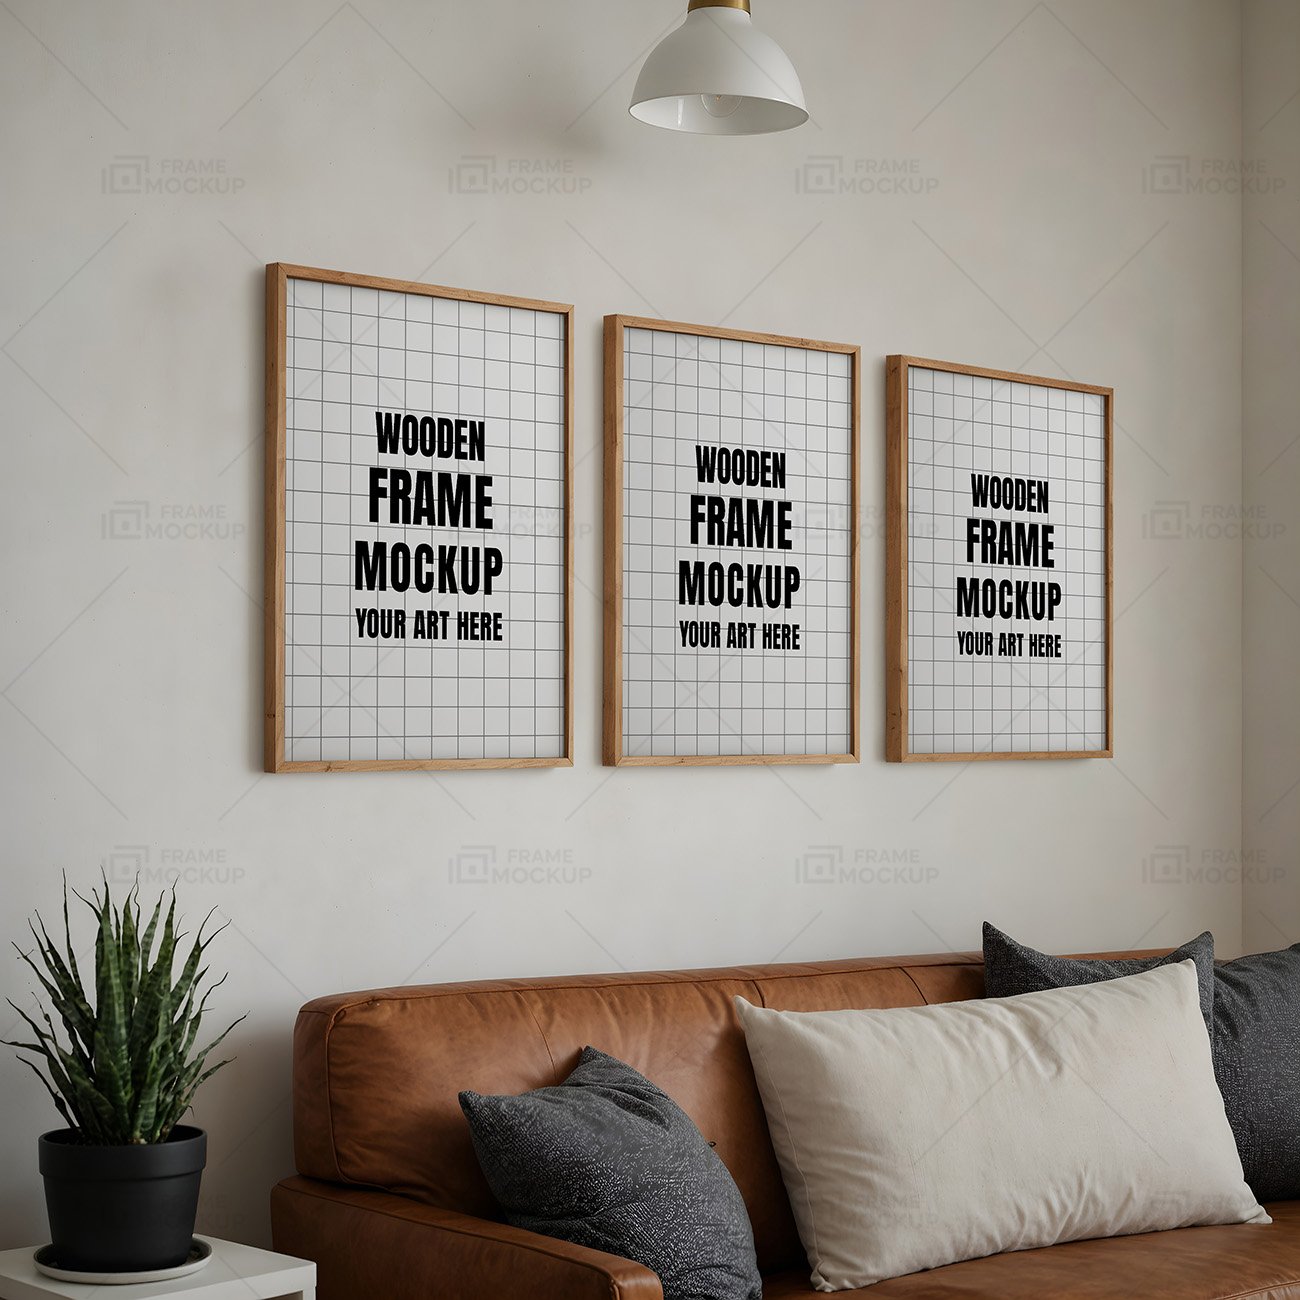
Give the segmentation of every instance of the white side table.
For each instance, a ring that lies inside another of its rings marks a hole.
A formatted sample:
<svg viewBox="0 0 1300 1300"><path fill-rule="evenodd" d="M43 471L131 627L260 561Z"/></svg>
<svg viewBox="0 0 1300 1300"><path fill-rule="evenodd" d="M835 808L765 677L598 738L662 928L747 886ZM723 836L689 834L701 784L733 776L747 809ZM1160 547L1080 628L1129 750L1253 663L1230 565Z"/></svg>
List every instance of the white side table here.
<svg viewBox="0 0 1300 1300"><path fill-rule="evenodd" d="M56 1281L36 1271L32 1258L35 1248L24 1248L0 1253L0 1300L48 1300L49 1296L70 1300L163 1300L167 1297L200 1297L204 1300L315 1300L316 1267L315 1263L205 1236L214 1249L210 1262L198 1272L173 1281L139 1285L94 1285Z"/></svg>

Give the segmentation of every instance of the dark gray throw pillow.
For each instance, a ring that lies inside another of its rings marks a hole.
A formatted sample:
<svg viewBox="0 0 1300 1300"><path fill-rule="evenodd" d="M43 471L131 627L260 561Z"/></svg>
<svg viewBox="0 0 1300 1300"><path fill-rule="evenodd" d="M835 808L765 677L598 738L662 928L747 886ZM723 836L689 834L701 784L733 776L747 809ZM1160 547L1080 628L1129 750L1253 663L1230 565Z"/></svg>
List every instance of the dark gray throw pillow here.
<svg viewBox="0 0 1300 1300"><path fill-rule="evenodd" d="M1242 1161L1246 1179L1259 1202L1300 1199L1300 944L1281 951L1245 956L1216 968L1213 1045L1215 1070Z"/></svg>
<svg viewBox="0 0 1300 1300"><path fill-rule="evenodd" d="M1165 956L1151 958L1083 959L1052 956L1020 944L986 921L983 926L983 943L986 996L1002 997L1111 980L1189 959L1194 960L1198 979L1200 1007L1209 1033L1213 1036L1213 1008L1215 991L1213 935L1206 931Z"/></svg>
<svg viewBox="0 0 1300 1300"><path fill-rule="evenodd" d="M482 1170L508 1221L515 1226L638 1261L660 1276L665 1300L761 1300L762 1289L748 1213L731 1175L688 1116L667 1095L631 1067L589 1046L564 1083L515 1096L486 1096L468 1090L459 1095Z"/></svg>

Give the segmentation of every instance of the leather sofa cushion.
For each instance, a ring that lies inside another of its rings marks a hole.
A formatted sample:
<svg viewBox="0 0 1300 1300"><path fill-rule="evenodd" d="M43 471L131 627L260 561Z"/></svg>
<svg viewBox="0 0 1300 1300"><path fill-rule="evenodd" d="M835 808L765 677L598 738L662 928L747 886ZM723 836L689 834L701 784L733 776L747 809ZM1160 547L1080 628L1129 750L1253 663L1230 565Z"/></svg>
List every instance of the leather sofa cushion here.
<svg viewBox="0 0 1300 1300"><path fill-rule="evenodd" d="M478 1166L457 1097L465 1089L491 1094L516 1093L558 1083L573 1069L585 1044L610 1053L652 1079L689 1115L728 1166L747 1204L762 1269L805 1265L732 1001L735 996L778 1009L912 1006L980 994L980 964L974 955L869 959L704 971L588 976L391 989L321 998L304 1007L295 1030L294 1117L296 1163L301 1174L330 1182L384 1188L427 1204L489 1219L500 1213Z"/></svg>
<svg viewBox="0 0 1300 1300"><path fill-rule="evenodd" d="M1300 1300L1300 1201L1267 1205L1274 1224L1198 1227L1144 1235L1068 1243L959 1263L835 1294L865 1300L1066 1300L1111 1300L1127 1296L1156 1300ZM764 1278L764 1300L787 1300L814 1295L806 1270L792 1269Z"/></svg>

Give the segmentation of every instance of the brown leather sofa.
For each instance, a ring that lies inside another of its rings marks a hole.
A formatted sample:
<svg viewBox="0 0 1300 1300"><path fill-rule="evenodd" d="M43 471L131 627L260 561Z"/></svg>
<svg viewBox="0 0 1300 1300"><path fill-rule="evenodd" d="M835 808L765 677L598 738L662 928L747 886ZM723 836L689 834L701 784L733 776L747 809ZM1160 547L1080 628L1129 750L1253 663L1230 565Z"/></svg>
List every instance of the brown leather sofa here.
<svg viewBox="0 0 1300 1300"><path fill-rule="evenodd" d="M318 1261L320 1300L663 1300L657 1276L634 1262L504 1225L477 1165L456 1095L461 1089L513 1093L562 1080L588 1042L634 1065L683 1105L729 1166L749 1208L767 1300L813 1294L731 998L738 995L768 1007L797 1010L909 1006L979 997L984 989L977 955L849 960L683 972L604 975L389 989L319 998L301 1009L294 1037L294 1132L297 1175L271 1193L275 1248ZM1069 1244L964 1262L845 1294L880 1300L1037 1300L1139 1297L1143 1300L1300 1300L1300 1202L1269 1206L1274 1225L1209 1227Z"/></svg>

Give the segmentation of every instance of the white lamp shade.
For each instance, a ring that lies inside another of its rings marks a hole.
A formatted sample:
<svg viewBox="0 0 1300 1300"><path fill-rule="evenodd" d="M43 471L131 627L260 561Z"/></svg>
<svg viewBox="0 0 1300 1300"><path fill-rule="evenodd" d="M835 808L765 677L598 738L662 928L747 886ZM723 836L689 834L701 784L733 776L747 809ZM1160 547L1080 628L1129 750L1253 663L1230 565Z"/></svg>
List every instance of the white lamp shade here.
<svg viewBox="0 0 1300 1300"><path fill-rule="evenodd" d="M809 118L800 81L791 61L778 44L755 28L748 12L735 7L710 6L692 9L684 23L659 43L646 59L633 92L630 113L645 123L674 130L714 135L748 135L783 130L801 125Z"/></svg>

